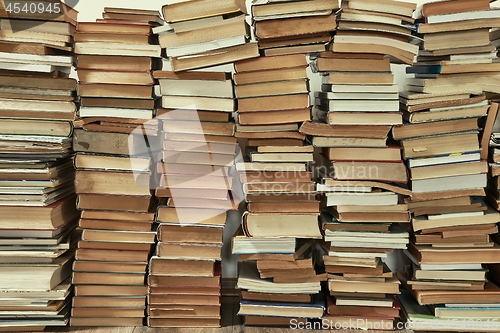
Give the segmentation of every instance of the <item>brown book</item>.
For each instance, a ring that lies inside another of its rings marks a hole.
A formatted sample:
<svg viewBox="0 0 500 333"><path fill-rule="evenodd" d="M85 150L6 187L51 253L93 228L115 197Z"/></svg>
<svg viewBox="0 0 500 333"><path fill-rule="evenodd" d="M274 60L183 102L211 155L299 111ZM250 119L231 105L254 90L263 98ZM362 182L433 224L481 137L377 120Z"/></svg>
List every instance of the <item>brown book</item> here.
<svg viewBox="0 0 500 333"><path fill-rule="evenodd" d="M346 266L327 265L325 266L326 272L336 274L362 274L379 275L383 273L383 266L378 266L375 268L362 267Z"/></svg>
<svg viewBox="0 0 500 333"><path fill-rule="evenodd" d="M146 304L146 296L140 297L82 297L78 296L73 298L73 308L105 308L112 307L131 308L145 308Z"/></svg>
<svg viewBox="0 0 500 333"><path fill-rule="evenodd" d="M119 273L98 273L94 272L90 273L84 272L74 272L72 282L75 285L122 285L126 286L133 285L144 285L146 272L144 275L135 273L131 274Z"/></svg>
<svg viewBox="0 0 500 333"><path fill-rule="evenodd" d="M150 222L154 221L155 213L140 213L130 212L108 211L99 211L85 210L81 212L81 218L90 219L115 220L120 220L132 222Z"/></svg>
<svg viewBox="0 0 500 333"><path fill-rule="evenodd" d="M159 207L157 213L157 222L163 222L180 224L184 223L188 224L193 223L216 226L221 226L225 225L226 219L226 213L223 211L212 210L206 209L179 209L164 207Z"/></svg>
<svg viewBox="0 0 500 333"><path fill-rule="evenodd" d="M203 80L214 81L225 81L229 79L228 73L224 72L200 72L195 71L175 72L158 70L153 72L153 77L156 79L166 79L189 80L200 80L205 81Z"/></svg>
<svg viewBox="0 0 500 333"><path fill-rule="evenodd" d="M488 172L488 165L486 161L479 161L477 162L468 162L456 164L430 166L426 166L417 168L412 168L410 171L412 180L423 179L446 177L465 175L478 174L484 174Z"/></svg>
<svg viewBox="0 0 500 333"><path fill-rule="evenodd" d="M233 136L235 131L234 124L227 122L198 122L178 120L174 120L163 123L163 132L175 133L178 132L185 133L202 134L200 133L210 135Z"/></svg>
<svg viewBox="0 0 500 333"><path fill-rule="evenodd" d="M410 243L407 250L420 262L425 263L475 263L479 262L484 263L494 263L500 252L500 248L497 244L493 247L477 248L433 248L429 246L417 246Z"/></svg>
<svg viewBox="0 0 500 333"><path fill-rule="evenodd" d="M212 287L208 288L202 287L179 287L159 286L150 287L150 294L154 294L158 295L158 294L181 295L202 295L221 296L221 292L220 288L216 288Z"/></svg>
<svg viewBox="0 0 500 333"><path fill-rule="evenodd" d="M294 123L306 121L310 120L311 114L311 109L307 108L301 109L277 110L272 111L258 112L243 112L238 114L238 123L241 125L261 125L289 123ZM248 137L250 133L242 133Z"/></svg>
<svg viewBox="0 0 500 333"><path fill-rule="evenodd" d="M175 133L165 133L164 136L165 140L180 141L185 141L202 142L203 144L212 143L220 143L237 144L237 140L233 137L220 136L208 135L193 134Z"/></svg>
<svg viewBox="0 0 500 333"><path fill-rule="evenodd" d="M208 317L219 317L221 314L221 310L219 306L209 305L181 305L178 304L174 305L152 305L148 307L148 318L162 318L166 319L185 318Z"/></svg>
<svg viewBox="0 0 500 333"><path fill-rule="evenodd" d="M132 317L135 318L140 317L140 318L144 317L145 311L144 309L136 308L138 309L130 308L121 308L115 307L117 308L73 308L71 312L71 317L95 317L100 316L105 317L128 318Z"/></svg>
<svg viewBox="0 0 500 333"><path fill-rule="evenodd" d="M308 66L307 60L304 54L293 54L292 55L288 55L272 57L263 57L252 59L245 60L241 61L235 63L235 69L236 73L261 71L281 69L285 68L306 67Z"/></svg>
<svg viewBox="0 0 500 333"><path fill-rule="evenodd" d="M100 83L81 83L78 87L78 92L80 96L93 97L102 97L125 98L134 98L151 99L153 91L151 86L139 85L106 84Z"/></svg>
<svg viewBox="0 0 500 333"><path fill-rule="evenodd" d="M325 154L330 160L339 161L351 161L355 160L370 161L401 161L401 150L399 146L391 146L384 148L344 148L340 147L336 148L329 148L324 150Z"/></svg>
<svg viewBox="0 0 500 333"><path fill-rule="evenodd" d="M75 258L78 260L101 261L103 260L107 261L120 262L147 262L148 258L149 251L127 251L113 250L91 249L83 249L81 248L76 251Z"/></svg>
<svg viewBox="0 0 500 333"><path fill-rule="evenodd" d="M150 294L148 298L149 304L150 306L163 305L203 305L220 306L220 295L180 295L158 294Z"/></svg>
<svg viewBox="0 0 500 333"><path fill-rule="evenodd" d="M262 97L250 98L238 99L238 112L256 112L260 111L263 112L277 110L296 109L300 109L309 108L310 105L309 100L309 94L294 94L292 95L278 96Z"/></svg>
<svg viewBox="0 0 500 333"><path fill-rule="evenodd" d="M236 85L243 85L260 83L271 82L275 82L297 80L307 80L307 71L305 67L299 67L281 68L277 67L279 68L261 70L257 71L244 72L234 73L234 81Z"/></svg>
<svg viewBox="0 0 500 333"><path fill-rule="evenodd" d="M213 318L209 317L207 318L182 318L176 319L154 318L148 318L149 327L158 327L158 328L162 327L166 328L173 327L179 327L184 328L191 327L195 328L204 327L210 327L219 328L221 325L219 318Z"/></svg>
<svg viewBox="0 0 500 333"><path fill-rule="evenodd" d="M403 152L403 158L408 159L408 158L425 157L451 153L459 151L462 152L475 151L479 150L479 146L476 133L458 133L456 134L438 137L428 137L410 140L402 140Z"/></svg>
<svg viewBox="0 0 500 333"><path fill-rule="evenodd" d="M140 34L147 35L150 33L151 29L150 25L146 23L113 22L112 24L102 21L96 22L79 22L77 28L77 32L100 33L128 34Z"/></svg>
<svg viewBox="0 0 500 333"><path fill-rule="evenodd" d="M350 292L355 293L359 292L370 293L393 294L399 294L399 280L396 278L387 279L385 282L379 283L374 282L354 281L349 281L344 278L340 277L334 277L336 278L329 277L328 282L329 290L335 292Z"/></svg>
<svg viewBox="0 0 500 333"><path fill-rule="evenodd" d="M74 35L74 39L75 43L86 42L111 43L134 44L148 44L150 41L150 36L142 34L123 34L99 33L94 33L80 32ZM80 66L80 61L78 65Z"/></svg>
<svg viewBox="0 0 500 333"><path fill-rule="evenodd" d="M136 243L154 243L156 234L155 232L122 231L99 230L85 229L82 234L81 239L85 241L96 241L113 242Z"/></svg>
<svg viewBox="0 0 500 333"><path fill-rule="evenodd" d="M429 24L418 24L418 33L426 34L455 31L459 31L479 29L484 29L492 26L496 27L500 26L500 18L488 18L484 19L480 19L466 20L460 21L460 25L455 22L449 22ZM492 49L491 45L487 45L479 47L471 47L455 48L460 52L455 54L469 53L472 49L476 49L480 52L488 52ZM434 54L443 54L447 55L454 54L453 52L454 48L450 48L448 49L440 50L436 50Z"/></svg>
<svg viewBox="0 0 500 333"><path fill-rule="evenodd" d="M389 230L389 224L358 224L350 223L343 225L345 224L336 224L324 223L323 226L323 230L334 230L355 231L378 232L388 232Z"/></svg>
<svg viewBox="0 0 500 333"><path fill-rule="evenodd" d="M260 40L300 35L311 34L315 34L323 32L336 31L336 16L333 14L326 16L324 15L307 17L291 18L276 20L268 20L256 22L255 31L256 37Z"/></svg>
<svg viewBox="0 0 500 333"><path fill-rule="evenodd" d="M464 12L486 10L490 9L490 0L463 1L449 0L432 3L427 3L422 6L422 15L428 17L426 16L449 14Z"/></svg>
<svg viewBox="0 0 500 333"><path fill-rule="evenodd" d="M109 12L105 11L102 15L104 20L121 20L126 21L143 22L147 22L155 25L159 25L164 23L163 19L159 15L159 13L155 14L151 14L123 13Z"/></svg>
<svg viewBox="0 0 500 333"><path fill-rule="evenodd" d="M141 140L143 140L142 136L124 134L108 133L93 133L78 129L74 131L73 144L74 150L77 152L98 153L120 155L138 155L146 152L146 146L143 147L144 151L139 150Z"/></svg>
<svg viewBox="0 0 500 333"><path fill-rule="evenodd" d="M476 303L489 304L500 302L500 288L492 283L490 282L485 284L484 290L472 291L438 291L434 290L424 291L413 291L412 293L420 305L451 303L461 303L472 304Z"/></svg>
<svg viewBox="0 0 500 333"><path fill-rule="evenodd" d="M328 58L318 57L313 63L314 70L320 72L328 72L337 71L348 72L352 71L367 72L391 72L389 58L377 59L371 59L335 58Z"/></svg>
<svg viewBox="0 0 500 333"><path fill-rule="evenodd" d="M178 259L198 259L202 260L204 259L221 260L221 247L218 245L192 244L173 243L158 243L156 251L156 255L160 257Z"/></svg>
<svg viewBox="0 0 500 333"><path fill-rule="evenodd" d="M391 72L387 73L383 72L378 73L352 72L353 73L345 72L331 72L326 76L324 77L323 84L336 84L359 85L393 85L394 81L394 77Z"/></svg>
<svg viewBox="0 0 500 333"><path fill-rule="evenodd" d="M112 84L135 85L139 85L150 86L154 84L154 80L150 71L135 72L131 72L110 71L112 70L105 71L90 69L85 69L77 69L77 71L80 82L84 83L101 84Z"/></svg>
<svg viewBox="0 0 500 333"><path fill-rule="evenodd" d="M309 93L309 88L308 81L300 79L299 80L283 81L268 82L244 85L235 85L235 94L237 98L261 97L266 96L287 95L301 93Z"/></svg>
<svg viewBox="0 0 500 333"><path fill-rule="evenodd" d="M198 119L202 122L206 122L210 121L217 122L229 122L230 114L226 112L204 111L199 110L191 112L196 112L196 115L190 114L190 110L184 110L181 115L179 112L170 112L175 110L168 109L164 109L160 108L161 109L157 109L157 116L162 119L176 119L187 120L195 118L197 114Z"/></svg>
<svg viewBox="0 0 500 333"><path fill-rule="evenodd" d="M168 189L157 188L155 192L156 197L161 198L168 198L172 197L175 192L175 196L181 198L196 198L218 200L229 200L228 190L224 189L218 189L196 188L191 188L187 189L183 188L166 188Z"/></svg>
<svg viewBox="0 0 500 333"><path fill-rule="evenodd" d="M444 121L423 123L419 124L406 124L402 126L393 127L392 132L394 139L398 140L416 137L420 137L439 134L460 132L465 131L472 131L478 129L477 118L471 118L469 119L460 119Z"/></svg>
<svg viewBox="0 0 500 333"><path fill-rule="evenodd" d="M306 294L275 294L252 292L241 290L241 298L244 300L259 301L270 302L293 303L311 303L311 296Z"/></svg>
<svg viewBox="0 0 500 333"><path fill-rule="evenodd" d="M249 29L248 25L245 21L243 16L236 16L236 17L219 21L217 25L201 26L197 29L169 34L163 34L159 35L159 43L161 47L166 49L180 47L194 44L198 44L212 42L216 40L227 39L237 36L243 36L247 34Z"/></svg>
<svg viewBox="0 0 500 333"><path fill-rule="evenodd" d="M111 317L76 317L72 316L70 322L70 326L79 327L115 327L119 326L124 327L128 327L143 326L143 317L139 317L135 318L134 317L126 318L120 317L118 321L117 318Z"/></svg>
<svg viewBox="0 0 500 333"><path fill-rule="evenodd" d="M170 23L197 19L201 18L221 15L240 12L241 10L234 1L230 1L226 0L222 1L212 0L207 1L199 0L194 0L196 1L185 3L178 3L162 6L162 12L165 20Z"/></svg>
<svg viewBox="0 0 500 333"><path fill-rule="evenodd" d="M407 183L408 179L406 167L403 162L365 162L361 161L345 162L332 161L332 166L335 173L335 180L356 180L360 181L367 180L384 182L384 181L400 183ZM362 173L357 173L353 170L366 170ZM376 174L368 170L377 170Z"/></svg>
<svg viewBox="0 0 500 333"><path fill-rule="evenodd" d="M123 297L130 296L146 296L148 292L147 287L143 285L139 286L122 286L118 285L114 286L110 285L103 286L99 285L74 285L75 292L75 296L119 296Z"/></svg>
<svg viewBox="0 0 500 333"><path fill-rule="evenodd" d="M302 137L300 138L249 138L248 141L248 146L252 147L263 146L269 146L267 145L276 146L293 146L302 145L303 141Z"/></svg>
<svg viewBox="0 0 500 333"><path fill-rule="evenodd" d="M95 70L116 71L145 72L151 70L153 64L151 58L147 57L139 57L117 56L112 57L97 55L78 55L78 68L81 69Z"/></svg>
<svg viewBox="0 0 500 333"><path fill-rule="evenodd" d="M119 250L142 251L149 251L151 248L151 244L144 244L138 243L134 244L128 243L106 242L92 242L79 240L77 247L83 249L91 249L114 250Z"/></svg>
<svg viewBox="0 0 500 333"><path fill-rule="evenodd" d="M485 196L485 191L483 187L478 189L457 190L451 191L434 192L424 193L418 193L412 194L412 201L418 202L421 201L441 199L448 199L461 197L468 196Z"/></svg>
<svg viewBox="0 0 500 333"><path fill-rule="evenodd" d="M477 29L458 31L446 31L429 34L426 35L423 45L424 50L436 50L466 47L475 47L486 46L490 44L489 35L489 29L484 28L482 29Z"/></svg>
<svg viewBox="0 0 500 333"><path fill-rule="evenodd" d="M150 263L149 268L150 274L157 275L182 276L213 276L214 272L214 261L194 260L178 260L156 257L152 257Z"/></svg>
<svg viewBox="0 0 500 333"><path fill-rule="evenodd" d="M148 196L152 191L149 189L150 175L146 173L136 174L129 172L113 172L101 171L77 170L75 177L75 190L77 194L89 194L112 195Z"/></svg>
<svg viewBox="0 0 500 333"><path fill-rule="evenodd" d="M220 288L220 282L221 267L219 263L216 263L213 276L209 277L205 276L170 276L148 275L148 283L150 287L162 287L167 286L172 288L176 287L181 288Z"/></svg>
<svg viewBox="0 0 500 333"><path fill-rule="evenodd" d="M490 105L487 118L485 123L484 123L480 145L481 151L480 156L481 154L481 159L486 160L488 157L489 148L489 144L494 125L499 111L499 104L495 102Z"/></svg>
<svg viewBox="0 0 500 333"><path fill-rule="evenodd" d="M154 109L155 103L153 99L144 99L122 98L100 97L81 97L80 102L81 107L108 107L119 108L142 109Z"/></svg>
<svg viewBox="0 0 500 333"><path fill-rule="evenodd" d="M396 126L402 124L402 120L401 113L395 112L325 112L326 114L322 117L331 125L391 125Z"/></svg>
<svg viewBox="0 0 500 333"><path fill-rule="evenodd" d="M249 144L249 146L258 146L265 145L275 146L286 145L295 146L303 144L306 136L300 133L296 132L256 132L250 133L240 132L236 132L235 136L236 138L259 139L266 139L268 140L256 141L249 141L252 142L260 142L264 141L266 143L260 144ZM291 144L280 144L278 139L292 139L289 141L283 141ZM261 112L261 117L267 113Z"/></svg>
<svg viewBox="0 0 500 333"><path fill-rule="evenodd" d="M190 56L182 57L174 57L171 61L174 71L180 71L205 67L213 66L221 64L235 62L239 60L254 58L259 56L259 52L257 43L252 42L244 44L202 53L195 57Z"/></svg>
<svg viewBox="0 0 500 333"><path fill-rule="evenodd" d="M326 137L345 137L368 138L378 138L382 139L386 138L390 130L391 126L374 126L366 125L334 126L321 122L313 122L307 121L302 124L300 128L300 132L307 135L310 135Z"/></svg>
<svg viewBox="0 0 500 333"><path fill-rule="evenodd" d="M147 263L120 263L92 261L84 261L78 260L73 263L73 272L90 272L113 273L145 273L147 270Z"/></svg>
<svg viewBox="0 0 500 333"><path fill-rule="evenodd" d="M244 232L247 237L287 237L310 238L321 238L321 234L318 227L318 213L314 214L279 214L275 213L259 214L252 214L244 214L242 224ZM286 230L281 226L287 225Z"/></svg>
<svg viewBox="0 0 500 333"><path fill-rule="evenodd" d="M83 219L79 219L78 226L83 229L109 230L124 231L151 231L151 222L136 222L113 220L99 220Z"/></svg>
<svg viewBox="0 0 500 333"><path fill-rule="evenodd" d="M201 226L191 225L175 225L161 224L158 230L158 242L171 242L194 243L217 244L222 244L222 229L213 227L209 228Z"/></svg>

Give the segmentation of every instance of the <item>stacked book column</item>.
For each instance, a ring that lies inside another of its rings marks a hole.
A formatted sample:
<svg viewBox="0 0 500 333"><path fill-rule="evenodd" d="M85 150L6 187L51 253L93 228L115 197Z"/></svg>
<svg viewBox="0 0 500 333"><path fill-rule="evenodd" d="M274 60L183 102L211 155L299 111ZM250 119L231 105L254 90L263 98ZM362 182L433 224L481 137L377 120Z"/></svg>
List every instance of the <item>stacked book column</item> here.
<svg viewBox="0 0 500 333"><path fill-rule="evenodd" d="M21 11L16 13L11 4L4 4L0 14L2 24L0 42L0 302L0 331L42 331L47 326L67 326L70 314L72 290L71 281L71 268L74 258L74 239L78 216L75 204L73 155L71 139L76 111L76 81L68 77L74 61L72 54L77 12L56 0L53 5L68 11L63 15L34 15Z"/></svg>
<svg viewBox="0 0 500 333"><path fill-rule="evenodd" d="M151 36L151 27L160 24L159 13L111 8L105 8L102 21L79 23L76 35L77 42L75 50L78 55L78 68L80 102L81 106L77 123L82 128L74 131L74 148L77 152L75 163L77 169L75 182L78 208L82 211L79 226L82 233L78 246L73 272L73 283L75 287L71 322L71 326L141 326L145 324L147 290L146 279L148 262L155 237L153 229L156 200L151 192L152 143L157 135L157 121L153 120L155 107L152 72L160 55L160 48Z"/></svg>

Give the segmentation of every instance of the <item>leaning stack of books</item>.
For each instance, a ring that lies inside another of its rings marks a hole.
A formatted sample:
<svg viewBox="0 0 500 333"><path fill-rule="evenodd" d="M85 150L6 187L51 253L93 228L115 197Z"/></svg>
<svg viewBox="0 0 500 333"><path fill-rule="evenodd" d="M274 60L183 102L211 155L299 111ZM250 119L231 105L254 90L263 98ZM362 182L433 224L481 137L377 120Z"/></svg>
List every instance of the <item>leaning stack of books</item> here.
<svg viewBox="0 0 500 333"><path fill-rule="evenodd" d="M331 49L335 52L362 53L371 53L387 55L396 63L413 64L414 58L418 51L419 37L414 36L413 32L415 28L413 14L416 8L416 3L393 0L350 0L341 2L341 12L337 31Z"/></svg>
<svg viewBox="0 0 500 333"><path fill-rule="evenodd" d="M200 71L179 72L157 71L153 74L159 81L163 107L157 111L161 121L161 149L160 160L155 167L160 179L155 195L161 199L157 214L157 222L159 222L157 251L150 263L149 290L149 327L220 327L221 287L220 283L222 238L228 210L238 209L232 192L233 180L231 172L237 157L237 141L234 137L235 125L232 117L235 107L233 85L229 72Z"/></svg>
<svg viewBox="0 0 500 333"><path fill-rule="evenodd" d="M236 135L246 147L245 161L236 164L248 206L242 218L242 234L233 238L233 253L242 255L243 261L238 281L238 287L244 290L239 313L244 316L248 325L285 325L292 318L322 318L323 308L320 298L310 296L320 293L320 282L327 277L316 270L317 258L310 242L303 247L299 239L317 239L322 238L318 225L319 204L315 197L316 191L309 165L313 160L313 147L304 143L305 136L298 132L298 123L310 120L309 91L306 70L308 65L304 54L296 54L247 60L235 63L236 95L238 99L238 122Z"/></svg>
<svg viewBox="0 0 500 333"><path fill-rule="evenodd" d="M402 200L402 196L411 194L405 187L408 179L406 169L401 157L401 149L397 146L387 146L387 137L392 127L402 123L397 90L390 66L390 59L382 55L357 53L353 54L333 52L316 55L311 65L314 72L319 72L323 78L322 92L316 92L316 114L325 124L317 122L304 123L300 129L302 133L312 136L313 145L321 149L318 158L317 175L319 179L316 190L322 194L324 210L322 214L322 221L328 255L323 257L328 278L331 298L328 305L328 318L354 328L367 328L375 324L392 329L398 305L390 295L399 294L399 282L384 261L394 249L405 249L409 236L406 228L398 225L408 223L410 219L407 207Z"/></svg>
<svg viewBox="0 0 500 333"><path fill-rule="evenodd" d="M75 151L77 206L82 211L79 226L82 231L74 264L73 283L75 287L71 322L71 326L143 326L145 317L147 288L145 284L149 257L156 233L152 231L154 220L154 201L150 187L151 169L150 165L154 147L151 143L157 134L156 124L151 122L154 112L152 69L156 58L160 57L160 47L150 43L151 26L157 24L159 14L116 8L106 8L103 14L106 20L90 23L80 23L78 27L76 52L78 56L79 89L82 94L79 124L84 128L75 130L73 143Z"/></svg>
<svg viewBox="0 0 500 333"><path fill-rule="evenodd" d="M407 70L416 76L407 81L407 93L403 94L401 101L407 123L402 127L394 129L394 138L402 141L403 153L410 169L412 196L408 203L412 216L413 236L406 255L412 260L400 278L420 305L432 305L432 320L474 318L493 319L488 313L474 314L480 303L499 303L499 289L487 279L484 264L499 263L500 246L489 237L498 232L499 213L488 207L483 200L487 183L487 146L497 109L490 107L483 92L490 88L483 83L493 79L496 71L488 31L491 23L477 18L477 15L490 15L489 3L480 1L446 1L423 5L422 11L426 24L419 25L419 31L424 34L424 42L415 66ZM486 140L481 146L478 137L479 132L477 119L489 113L483 134ZM407 317L412 310L406 307L413 301L403 298L402 306ZM485 331L484 327L471 327L469 331Z"/></svg>
<svg viewBox="0 0 500 333"><path fill-rule="evenodd" d="M255 35L258 40L259 48L267 56L280 55L296 53L304 53L325 51L326 46L331 40L331 32L335 31L336 27L336 12L339 4L335 1L327 0L305 1L286 0L282 1L262 0L253 0L252 5L252 18L254 22Z"/></svg>
<svg viewBox="0 0 500 333"><path fill-rule="evenodd" d="M76 115L75 97L76 81L68 78L73 62L73 36L77 12L58 1L43 5L44 11L58 8L57 13L28 14L15 8L13 3L2 3L0 10L2 26L0 41L0 301L0 330L12 332L20 330L41 331L47 326L66 326L69 320L72 290L70 278L74 252L73 232L77 224L78 212L75 205L74 186L74 171L71 145L72 123Z"/></svg>
<svg viewBox="0 0 500 333"><path fill-rule="evenodd" d="M163 15L167 24L165 28L154 29L159 35L160 46L164 49L174 71L181 71L230 63L235 61L259 56L257 44L250 41L250 34L249 27L245 20L246 8L239 8L239 4L245 5L245 1L223 0L194 0L190 1L180 1L163 6Z"/></svg>

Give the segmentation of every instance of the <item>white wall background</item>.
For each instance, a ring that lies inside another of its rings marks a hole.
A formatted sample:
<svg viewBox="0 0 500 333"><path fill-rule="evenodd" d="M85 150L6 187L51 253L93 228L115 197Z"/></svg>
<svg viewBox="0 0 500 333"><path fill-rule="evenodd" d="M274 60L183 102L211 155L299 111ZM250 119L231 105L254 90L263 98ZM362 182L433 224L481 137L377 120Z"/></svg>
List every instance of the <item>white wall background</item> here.
<svg viewBox="0 0 500 333"><path fill-rule="evenodd" d="M162 6L167 2L163 0L145 0L141 1L133 0L80 0L75 9L79 11L79 15L78 20L81 22L94 21L98 18L101 18L104 7L114 7L157 10L161 12ZM224 262L223 271L223 276L227 278L236 277L236 265L237 259L231 255L230 246L230 239L237 229L239 225L238 212L230 212L228 223L225 233L225 245L223 249L223 258ZM400 84L400 90L404 88L405 72L405 66L401 65L393 65L393 69L396 79L396 83ZM395 253L388 262L391 267L401 266L402 260L399 254ZM319 76L313 76L311 82L311 90L316 91L320 89ZM413 0L418 6L430 1L418 0ZM250 5L251 0L247 0L247 6ZM496 7L500 7L500 3L492 6ZM500 125L497 121L497 128L500 129ZM410 0L405 0L408 2L413 2Z"/></svg>

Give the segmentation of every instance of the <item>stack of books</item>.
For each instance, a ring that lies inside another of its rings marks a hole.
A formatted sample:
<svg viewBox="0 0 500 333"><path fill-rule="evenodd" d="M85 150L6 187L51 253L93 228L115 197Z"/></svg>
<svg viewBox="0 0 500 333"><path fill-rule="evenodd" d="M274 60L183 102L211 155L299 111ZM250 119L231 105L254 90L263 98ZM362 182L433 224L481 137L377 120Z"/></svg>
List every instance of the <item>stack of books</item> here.
<svg viewBox="0 0 500 333"><path fill-rule="evenodd" d="M78 208L82 210L79 226L82 232L73 269L73 283L75 287L71 322L71 326L143 326L145 317L147 292L146 279L148 261L156 234L153 230L155 201L151 193L151 160L154 155L150 142L156 138L157 128L150 120L154 113L153 84L152 71L155 61L160 55L160 47L151 43L151 27L157 24L159 13L138 11L116 8L106 8L103 14L104 20L91 23L79 23L77 34L78 73L80 81L81 105L79 124L84 128L75 130L73 146L77 154L75 159L76 173L75 181Z"/></svg>
<svg viewBox="0 0 500 333"><path fill-rule="evenodd" d="M496 58L489 40L489 22L477 18L477 15L490 15L489 4L482 1L452 1L442 1L422 6L424 24L419 25L418 31L424 34L424 40L415 65L406 71L416 76L407 80L407 92L400 97L407 123L393 131L394 138L402 142L404 156L410 169L412 196L408 203L412 216L413 235L407 253L410 264L399 275L405 286L409 289L420 305L432 305L431 313L436 320L472 318L493 319L494 315L483 312L479 315L473 311L485 304L499 303L499 289L487 279L485 264L499 263L500 247L489 236L498 232L499 213L488 207L484 200L488 169L487 160L489 139L498 108L490 107L483 92L489 89L484 83L495 78L496 64L491 61ZM478 118L488 114L486 124L478 125ZM478 137L480 127L484 127L481 145ZM480 327L472 327L470 331L485 331ZM403 302L404 313L410 311Z"/></svg>
<svg viewBox="0 0 500 333"><path fill-rule="evenodd" d="M155 194L161 200L157 215L159 225L157 251L150 263L149 290L149 327L220 327L221 286L220 281L222 239L228 211L238 208L232 191L233 185L232 169L238 157L237 141L234 137L235 127L233 116L235 109L234 90L230 73L213 71L193 71L181 72L157 71L153 74L159 81L163 107L157 111L161 122L161 147L160 160L155 167L160 180Z"/></svg>
<svg viewBox="0 0 500 333"><path fill-rule="evenodd" d="M253 26L260 50L267 56L280 55L295 53L304 53L325 51L327 45L331 39L330 33L335 31L336 27L336 14L338 6L337 2L328 0L306 1L285 0L280 2L269 0L252 0L252 18L254 22Z"/></svg>
<svg viewBox="0 0 500 333"><path fill-rule="evenodd" d="M235 61L259 56L257 44L250 41L250 29L245 20L246 14L245 2L230 0L194 0L190 1L179 1L163 6L163 15L167 23L164 27L155 29L155 33L159 33L159 41L161 46L165 51L170 63L171 68L175 71L180 71L231 63Z"/></svg>
<svg viewBox="0 0 500 333"><path fill-rule="evenodd" d="M406 249L409 239L406 225L411 219L403 197L411 194L406 185L408 178L400 147L387 144L387 138L392 126L401 125L403 120L399 108L399 97L391 67L391 61L413 63L413 53L419 48L408 43L415 5L396 1L355 1L343 2L337 33L332 46L333 52L322 52L312 56L312 71L322 75L322 92L315 92L315 109L317 117L323 124L317 121L305 123L300 128L301 133L311 136L313 145L321 148L316 169L319 180L317 191L321 194L324 210L321 216L325 237L325 249L328 254L323 257L328 279L329 296L327 318L352 328L365 329L375 325L389 329L394 329L394 321L398 316L398 305L394 295L399 293L399 282L385 262L394 249ZM403 49L408 49L409 54L404 54Z"/></svg>
<svg viewBox="0 0 500 333"><path fill-rule="evenodd" d="M309 242L304 248L297 239L322 239L318 225L319 203L316 199L316 191L309 165L313 160L313 147L304 143L305 136L298 132L298 123L310 120L309 91L306 70L308 66L305 54L295 54L247 60L235 63L235 89L238 100L238 122L236 135L246 147L245 161L236 163L248 207L242 218L242 233L233 239L233 253L242 255L243 264L238 278L238 288L245 290L239 313L245 316L248 325L266 324L285 325L292 318L320 318L323 314L323 307L311 302L311 295L320 292L320 281L325 280L325 275L315 271L315 265L319 264ZM281 310L284 303L291 303L285 306L286 311Z"/></svg>
<svg viewBox="0 0 500 333"><path fill-rule="evenodd" d="M351 0L342 2L341 7L342 10L337 31L330 49L335 52L362 53L371 53L387 55L396 63L413 64L414 58L418 51L420 38L413 35L415 29L413 15L416 8L416 3L393 0Z"/></svg>
<svg viewBox="0 0 500 333"><path fill-rule="evenodd" d="M328 318L347 324L355 323L357 329L376 322L387 329L392 328L394 319L397 315L397 304L386 294L399 294L399 282L383 261L393 249L405 249L409 236L405 229L396 223L409 223L408 207L402 202L402 196L411 194L404 186L407 181L406 168L401 158L401 148L385 145L391 126L403 123L399 108L397 89L393 84L389 59L377 55L332 53L327 55L320 54L312 63L313 69L323 75L322 92L316 93L317 115L328 124L304 123L301 127L301 132L313 136L312 143L321 149L317 171L320 181L316 189L322 194L325 210L322 215L327 254L324 258L326 271L329 275L329 288L331 296L328 307Z"/></svg>
<svg viewBox="0 0 500 333"><path fill-rule="evenodd" d="M78 212L75 205L74 184L74 171L71 144L71 138L76 111L75 99L76 81L68 78L73 62L72 54L76 12L59 1L48 3L68 12L55 15L17 13L5 4L0 13L2 27L0 41L0 301L0 331L41 331L47 326L66 326L69 320L72 288L70 278L74 252L73 232L77 224Z"/></svg>

